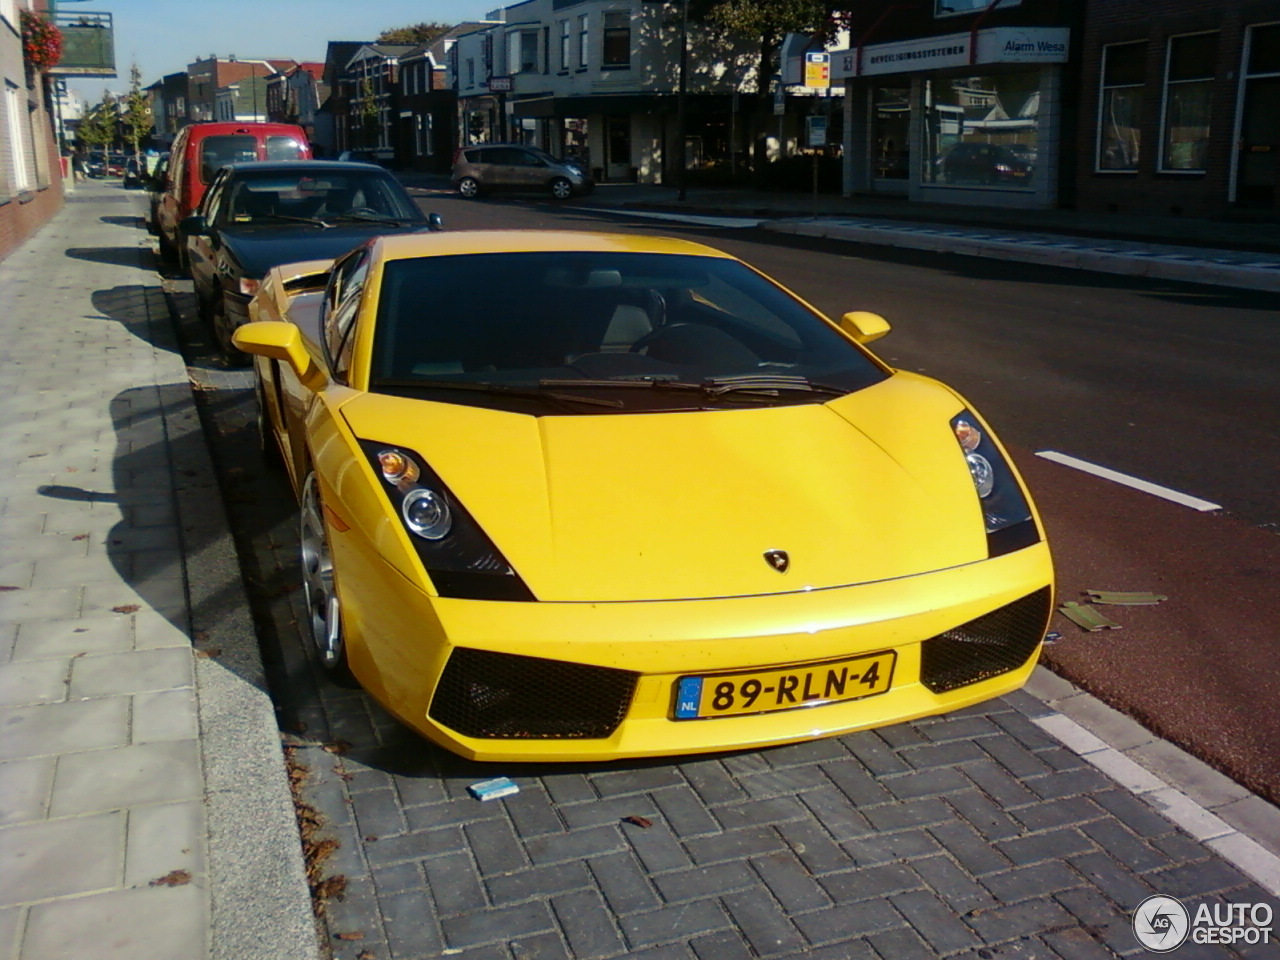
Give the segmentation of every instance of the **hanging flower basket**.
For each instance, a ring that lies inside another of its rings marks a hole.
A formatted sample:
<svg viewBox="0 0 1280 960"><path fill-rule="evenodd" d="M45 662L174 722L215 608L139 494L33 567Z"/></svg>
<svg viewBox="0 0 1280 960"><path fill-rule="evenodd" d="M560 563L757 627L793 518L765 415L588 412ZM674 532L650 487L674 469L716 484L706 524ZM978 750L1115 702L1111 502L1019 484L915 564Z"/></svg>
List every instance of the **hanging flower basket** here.
<svg viewBox="0 0 1280 960"><path fill-rule="evenodd" d="M21 27L25 62L32 71L44 71L58 64L61 57L63 48L63 37L60 31L46 15L24 10L21 15Z"/></svg>

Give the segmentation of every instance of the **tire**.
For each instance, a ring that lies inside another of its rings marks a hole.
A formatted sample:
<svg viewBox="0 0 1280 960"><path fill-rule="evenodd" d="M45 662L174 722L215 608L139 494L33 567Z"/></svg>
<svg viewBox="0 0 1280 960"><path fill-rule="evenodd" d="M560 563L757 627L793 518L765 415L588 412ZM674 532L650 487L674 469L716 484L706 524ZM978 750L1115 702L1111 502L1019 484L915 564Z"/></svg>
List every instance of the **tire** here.
<svg viewBox="0 0 1280 960"><path fill-rule="evenodd" d="M565 200L570 198L573 194L573 185L567 178L561 177L556 177L550 182L549 187L552 197L557 200Z"/></svg>
<svg viewBox="0 0 1280 960"><path fill-rule="evenodd" d="M326 523L316 475L311 471L304 480L300 519L300 556L303 580L303 596L306 612L303 628L305 640L309 640L325 673L338 685L349 686L355 683L348 664L342 626L341 604L338 598Z"/></svg>
<svg viewBox="0 0 1280 960"><path fill-rule="evenodd" d="M219 354L228 366L240 368L248 366L252 361L252 357L235 346L231 339L233 334L227 314L224 296L221 291L215 291L209 310L212 318L212 327Z"/></svg>
<svg viewBox="0 0 1280 960"><path fill-rule="evenodd" d="M457 189L460 196L466 199L477 199L481 194L481 188L479 183L474 177L462 177L457 184Z"/></svg>

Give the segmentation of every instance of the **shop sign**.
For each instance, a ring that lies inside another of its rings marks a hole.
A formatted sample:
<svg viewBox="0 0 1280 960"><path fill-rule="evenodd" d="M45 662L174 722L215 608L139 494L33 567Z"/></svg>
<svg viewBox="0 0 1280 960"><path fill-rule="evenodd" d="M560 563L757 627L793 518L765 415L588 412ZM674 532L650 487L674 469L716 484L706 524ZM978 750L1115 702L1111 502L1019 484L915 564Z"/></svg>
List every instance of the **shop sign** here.
<svg viewBox="0 0 1280 960"><path fill-rule="evenodd" d="M1070 28L1034 28L1002 27L977 31L976 57L970 58L971 35L967 32L866 46L861 50L861 65L857 49L837 51L833 55L832 77L837 80L849 77L918 72L959 66L1016 63L1064 63L1067 59L1070 35Z"/></svg>
<svg viewBox="0 0 1280 960"><path fill-rule="evenodd" d="M830 87L830 55L825 52L811 52L805 53L805 65L804 86L811 88L826 89Z"/></svg>
<svg viewBox="0 0 1280 960"><path fill-rule="evenodd" d="M806 147L811 148L821 148L827 146L828 124L826 116L807 116L806 121Z"/></svg>
<svg viewBox="0 0 1280 960"><path fill-rule="evenodd" d="M513 90L513 78L510 76L494 76L489 78L488 83L488 89L492 92L509 92Z"/></svg>

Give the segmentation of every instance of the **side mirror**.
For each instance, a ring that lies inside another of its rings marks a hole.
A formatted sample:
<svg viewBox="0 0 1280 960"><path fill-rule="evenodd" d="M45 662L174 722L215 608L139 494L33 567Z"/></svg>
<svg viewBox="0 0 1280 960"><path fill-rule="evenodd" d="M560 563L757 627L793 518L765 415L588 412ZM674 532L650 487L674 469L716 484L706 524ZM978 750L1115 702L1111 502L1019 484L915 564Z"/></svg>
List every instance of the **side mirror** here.
<svg viewBox="0 0 1280 960"><path fill-rule="evenodd" d="M438 232L443 230L443 221L441 215L435 212L428 213L428 229L433 232Z"/></svg>
<svg viewBox="0 0 1280 960"><path fill-rule="evenodd" d="M208 226L204 215L194 214L183 219L178 225L180 233L186 236L201 236L209 234Z"/></svg>
<svg viewBox="0 0 1280 960"><path fill-rule="evenodd" d="M233 335L233 344L246 353L288 363L300 380L305 382L313 371L314 363L304 344L301 332L297 326L289 322L268 320L247 323L237 328Z"/></svg>
<svg viewBox="0 0 1280 960"><path fill-rule="evenodd" d="M881 316L872 312L862 311L852 311L844 314L839 321L839 327L856 341L861 344L866 344L874 341L882 337L890 331L890 324Z"/></svg>

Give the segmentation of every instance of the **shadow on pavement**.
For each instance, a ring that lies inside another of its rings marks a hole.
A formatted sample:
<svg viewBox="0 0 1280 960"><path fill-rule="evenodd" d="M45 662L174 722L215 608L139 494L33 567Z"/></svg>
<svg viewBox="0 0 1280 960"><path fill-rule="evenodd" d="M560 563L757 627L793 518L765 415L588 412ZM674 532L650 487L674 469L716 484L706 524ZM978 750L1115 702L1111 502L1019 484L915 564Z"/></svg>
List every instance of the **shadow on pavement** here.
<svg viewBox="0 0 1280 960"><path fill-rule="evenodd" d="M100 222L110 225L124 227L132 229L139 229L144 226L143 219L139 216L125 216L107 215L99 218Z"/></svg>
<svg viewBox="0 0 1280 960"><path fill-rule="evenodd" d="M132 267L152 268L153 255L141 247L135 246L125 246L123 247L73 247L66 250L66 257L92 262Z"/></svg>

